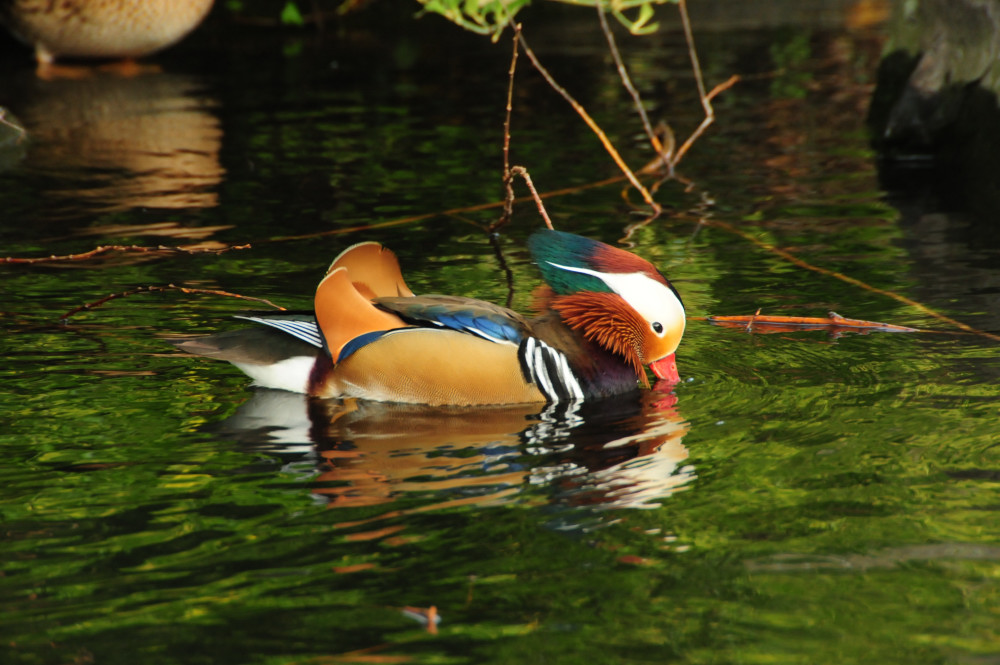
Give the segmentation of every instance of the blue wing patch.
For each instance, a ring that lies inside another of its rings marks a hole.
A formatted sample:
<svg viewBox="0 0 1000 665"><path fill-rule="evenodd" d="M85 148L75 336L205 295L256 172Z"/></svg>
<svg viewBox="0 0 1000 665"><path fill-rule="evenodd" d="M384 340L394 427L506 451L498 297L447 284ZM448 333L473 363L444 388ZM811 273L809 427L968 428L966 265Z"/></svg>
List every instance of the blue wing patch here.
<svg viewBox="0 0 1000 665"><path fill-rule="evenodd" d="M515 327L485 316L476 316L469 312L458 312L441 313L431 322L438 326L458 331L471 333L488 340L498 342L519 342L522 336L519 330Z"/></svg>
<svg viewBox="0 0 1000 665"><path fill-rule="evenodd" d="M338 363L342 361L361 348L377 340L383 336L393 331L388 330L384 331L375 331L363 334L352 339L343 346L337 359Z"/></svg>
<svg viewBox="0 0 1000 665"><path fill-rule="evenodd" d="M522 336L519 330L512 326L503 324L487 318L481 318L477 320L478 327L486 334L495 338L513 342L519 342Z"/></svg>
<svg viewBox="0 0 1000 665"><path fill-rule="evenodd" d="M527 323L513 311L485 302L462 297L450 296L427 295L423 296L401 298L378 298L374 301L377 306L398 315L409 323L419 326L443 328L471 334L496 343L519 343L528 332Z"/></svg>

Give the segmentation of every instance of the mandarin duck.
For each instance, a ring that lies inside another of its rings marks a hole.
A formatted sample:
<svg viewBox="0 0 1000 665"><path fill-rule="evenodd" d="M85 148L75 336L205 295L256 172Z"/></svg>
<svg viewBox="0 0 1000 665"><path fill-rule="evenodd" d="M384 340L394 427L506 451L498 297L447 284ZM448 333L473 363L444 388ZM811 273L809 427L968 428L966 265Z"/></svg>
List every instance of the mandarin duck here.
<svg viewBox="0 0 1000 665"><path fill-rule="evenodd" d="M172 45L184 37L202 21L213 4L213 0L0 0L0 20L22 41L34 47L39 63L48 64L60 57L83 58L131 58L144 56Z"/></svg>
<svg viewBox="0 0 1000 665"><path fill-rule="evenodd" d="M644 367L648 364L658 378L678 381L674 354L685 328L685 310L676 289L652 264L625 250L570 233L542 229L529 238L529 249L548 286L539 297L542 314L530 320L507 308L471 298L442 295L414 295L404 282L396 255L376 242L362 242L347 249L336 258L315 292L315 312L251 314L240 316L261 326L172 342L184 351L230 361L254 379L257 385L299 392L322 398L350 397L382 401L443 405L498 405L593 399L635 391L639 384L649 386Z"/></svg>

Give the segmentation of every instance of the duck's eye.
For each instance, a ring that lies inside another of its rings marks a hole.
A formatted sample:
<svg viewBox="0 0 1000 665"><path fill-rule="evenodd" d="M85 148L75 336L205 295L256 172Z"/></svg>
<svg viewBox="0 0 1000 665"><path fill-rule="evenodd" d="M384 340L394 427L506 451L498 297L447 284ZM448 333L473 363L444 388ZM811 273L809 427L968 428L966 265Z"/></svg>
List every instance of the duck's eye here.
<svg viewBox="0 0 1000 665"><path fill-rule="evenodd" d="M663 333L663 327L661 323L657 322L653 322L651 325L652 330L658 335Z"/></svg>

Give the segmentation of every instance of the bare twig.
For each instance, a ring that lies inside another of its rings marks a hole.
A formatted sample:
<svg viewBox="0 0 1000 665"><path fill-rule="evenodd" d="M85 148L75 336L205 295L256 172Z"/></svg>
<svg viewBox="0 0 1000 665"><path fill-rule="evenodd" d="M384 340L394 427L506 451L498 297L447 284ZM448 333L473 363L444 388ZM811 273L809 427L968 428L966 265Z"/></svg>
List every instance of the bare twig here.
<svg viewBox="0 0 1000 665"><path fill-rule="evenodd" d="M728 89L737 83L741 78L737 75L732 75L729 79L715 86L702 100L703 106L707 109L706 116L700 125L688 138L677 152L672 163L674 167L681 160L688 150L701 135L714 121L714 111L711 105L711 100L720 93Z"/></svg>
<svg viewBox="0 0 1000 665"><path fill-rule="evenodd" d="M694 42L694 38L685 0L678 0L678 5L693 72L695 77L700 99L705 113L705 118L672 157L669 167L673 170L693 144L714 121L714 110L711 103L712 98L720 92L730 87L738 81L738 77L734 76L724 83L717 86L707 94L697 53Z"/></svg>
<svg viewBox="0 0 1000 665"><path fill-rule="evenodd" d="M510 168L509 154L510 142L510 131L514 82L518 52L518 40L521 30L521 24L514 24L513 29L513 41L512 56L509 71L509 80L504 128L503 153L504 166L502 179L505 193L504 206L502 214L489 228L491 233L508 223L512 217L514 200L513 181L513 175Z"/></svg>
<svg viewBox="0 0 1000 665"><path fill-rule="evenodd" d="M101 306L110 301L142 293L162 292L174 290L187 294L202 294L236 298L265 304L279 310L286 309L266 299L247 296L220 290L185 287L170 284L164 287L156 285L141 287L128 291L112 294L72 309L59 317L59 322L64 322L69 318L82 311L87 311Z"/></svg>
<svg viewBox="0 0 1000 665"><path fill-rule="evenodd" d="M514 84L517 58L518 56L518 38L521 32L521 24L515 24L513 28L512 51L511 61L509 69L509 80L504 127L503 158L504 160L504 174L505 178L509 177L510 169L509 151L510 147L510 132Z"/></svg>
<svg viewBox="0 0 1000 665"><path fill-rule="evenodd" d="M670 151L664 149L663 144L652 127L647 114L643 106L641 98L630 78L613 35L606 18L606 14L602 3L595 3L602 31L606 38L611 53L623 85L632 98L648 138L661 163L669 169L671 165L671 158Z"/></svg>
<svg viewBox="0 0 1000 665"><path fill-rule="evenodd" d="M713 87L708 93L705 98L705 102L711 102L717 95L731 87L741 80L740 75L732 75L729 79Z"/></svg>
<svg viewBox="0 0 1000 665"><path fill-rule="evenodd" d="M543 219L548 229L554 230L552 223L546 211L540 196L534 186L530 176L526 168L522 166L515 166L510 169L512 176L521 176L524 180L530 191L535 202L539 212Z"/></svg>
<svg viewBox="0 0 1000 665"><path fill-rule="evenodd" d="M220 248L213 248L158 246L153 247L147 246L122 246L118 245L100 246L92 250L76 254L62 255L52 255L45 257L0 257L0 263L28 264L69 261L83 261L109 252L132 253L172 253L195 254L208 253L219 254L235 250L251 249L251 244L245 244Z"/></svg>
<svg viewBox="0 0 1000 665"><path fill-rule="evenodd" d="M630 182L641 194L644 200L652 209L655 217L660 214L661 208L645 187L637 178L602 130L582 106L563 88L559 85L548 71L541 63L527 42L523 34L519 34L518 39L522 48L533 64L549 85L567 101L599 139L606 150Z"/></svg>

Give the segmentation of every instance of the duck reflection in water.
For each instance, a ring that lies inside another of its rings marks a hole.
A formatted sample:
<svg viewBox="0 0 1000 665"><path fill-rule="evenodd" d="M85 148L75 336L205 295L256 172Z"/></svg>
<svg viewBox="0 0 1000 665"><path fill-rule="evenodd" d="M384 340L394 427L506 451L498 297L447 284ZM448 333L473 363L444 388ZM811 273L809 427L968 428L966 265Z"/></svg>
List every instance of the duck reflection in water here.
<svg viewBox="0 0 1000 665"><path fill-rule="evenodd" d="M284 460L286 471L312 474L311 493L333 508L387 506L405 499L406 512L439 510L460 506L547 503L574 514L558 518L571 526L591 523L597 511L615 508L654 508L665 498L687 486L695 477L682 441L689 428L677 410L669 382L661 382L648 391L614 399L591 402L475 408L429 406L350 399L316 399L285 391L259 390L232 417L217 427L225 434Z"/></svg>
<svg viewBox="0 0 1000 665"><path fill-rule="evenodd" d="M0 104L7 104L23 124L32 141L21 168L49 179L46 194L66 207L49 213L56 218L78 214L81 206L97 213L116 212L140 207L170 209L213 207L218 203L216 188L225 174L219 160L223 132L213 110L218 104L204 91L205 85L195 77L161 72L148 72L129 77L98 71L79 79L40 80L25 71L10 81L4 81L0 94Z"/></svg>

